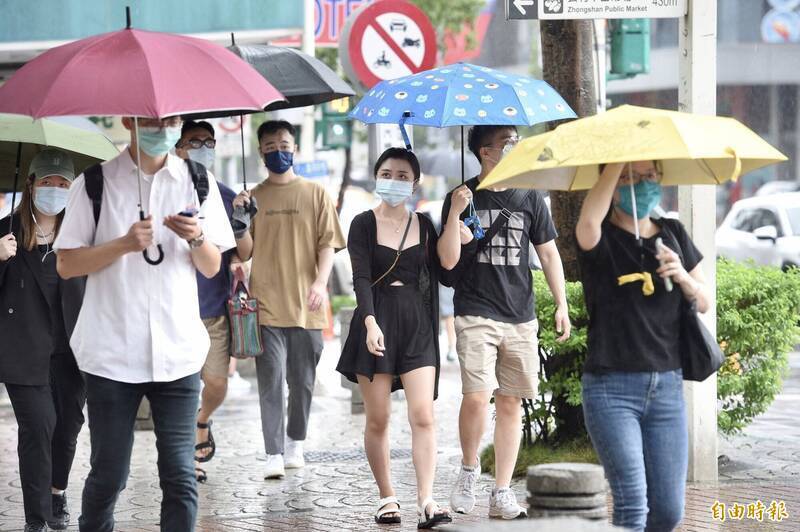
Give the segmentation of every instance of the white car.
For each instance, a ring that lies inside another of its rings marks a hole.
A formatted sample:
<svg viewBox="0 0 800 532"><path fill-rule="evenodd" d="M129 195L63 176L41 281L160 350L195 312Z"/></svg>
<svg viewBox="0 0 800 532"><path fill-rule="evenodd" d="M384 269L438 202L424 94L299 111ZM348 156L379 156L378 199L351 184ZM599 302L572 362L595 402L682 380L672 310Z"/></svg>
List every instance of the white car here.
<svg viewBox="0 0 800 532"><path fill-rule="evenodd" d="M793 266L800 266L800 192L792 192L744 199L735 203L716 233L717 256L739 261L751 260L760 265L770 265L786 269Z"/></svg>

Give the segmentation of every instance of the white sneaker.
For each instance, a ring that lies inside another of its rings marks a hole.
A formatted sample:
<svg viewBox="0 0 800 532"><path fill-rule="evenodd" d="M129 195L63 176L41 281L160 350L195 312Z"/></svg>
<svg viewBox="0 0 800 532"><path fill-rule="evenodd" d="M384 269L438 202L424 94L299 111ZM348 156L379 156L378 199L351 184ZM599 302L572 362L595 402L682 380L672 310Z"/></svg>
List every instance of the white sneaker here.
<svg viewBox="0 0 800 532"><path fill-rule="evenodd" d="M286 468L294 469L295 468L303 468L305 464L303 452L303 441L296 441L287 437L285 445L285 449L283 457Z"/></svg>
<svg viewBox="0 0 800 532"><path fill-rule="evenodd" d="M526 516L525 510L518 505L514 492L509 488L493 489L490 499L489 518L501 518L506 520L510 520Z"/></svg>
<svg viewBox="0 0 800 532"><path fill-rule="evenodd" d="M249 381L241 377L237 370L228 378L228 390L237 394L241 394L249 391L252 385Z"/></svg>
<svg viewBox="0 0 800 532"><path fill-rule="evenodd" d="M476 502L475 491L475 485L481 475L480 462L473 468L467 468L462 464L460 468L458 479L451 493L450 500L450 505L452 510L458 513L467 514L473 510Z"/></svg>
<svg viewBox="0 0 800 532"><path fill-rule="evenodd" d="M274 455L267 454L266 457L266 471L264 477L266 479L281 479L285 477L284 462L283 455L278 454Z"/></svg>

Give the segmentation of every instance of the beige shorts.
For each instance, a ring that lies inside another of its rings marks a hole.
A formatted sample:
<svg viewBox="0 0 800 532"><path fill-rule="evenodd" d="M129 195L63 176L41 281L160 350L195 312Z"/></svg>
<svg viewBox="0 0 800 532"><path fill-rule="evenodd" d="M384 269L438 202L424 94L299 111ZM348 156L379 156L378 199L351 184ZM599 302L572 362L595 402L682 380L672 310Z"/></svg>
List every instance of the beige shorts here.
<svg viewBox="0 0 800 532"><path fill-rule="evenodd" d="M459 316L454 320L457 337L457 349L461 370L462 394L485 391L498 392L510 396L533 399L537 393L539 361L538 352L538 320L518 324L506 323L475 316Z"/></svg>
<svg viewBox="0 0 800 532"><path fill-rule="evenodd" d="M230 334L229 321L227 316L219 316L221 317L210 318L202 320L206 328L210 338L210 348L201 373L203 376L222 377L227 378L230 358Z"/></svg>

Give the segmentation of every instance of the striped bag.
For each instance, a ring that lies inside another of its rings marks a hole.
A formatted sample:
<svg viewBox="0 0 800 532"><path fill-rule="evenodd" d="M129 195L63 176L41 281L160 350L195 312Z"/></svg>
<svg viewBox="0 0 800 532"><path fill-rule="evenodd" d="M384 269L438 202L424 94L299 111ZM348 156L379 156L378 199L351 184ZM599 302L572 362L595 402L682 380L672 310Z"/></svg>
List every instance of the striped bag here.
<svg viewBox="0 0 800 532"><path fill-rule="evenodd" d="M236 358L244 358L260 356L263 350L262 340L259 322L259 307L257 299L250 296L248 289L243 281L235 278L230 298L227 302L231 334L231 355Z"/></svg>

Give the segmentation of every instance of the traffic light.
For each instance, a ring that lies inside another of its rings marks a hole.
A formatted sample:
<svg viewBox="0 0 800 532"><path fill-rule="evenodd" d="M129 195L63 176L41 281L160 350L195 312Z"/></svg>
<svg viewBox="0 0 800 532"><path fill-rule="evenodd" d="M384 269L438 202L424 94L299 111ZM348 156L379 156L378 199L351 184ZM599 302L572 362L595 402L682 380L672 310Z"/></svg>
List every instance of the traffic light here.
<svg viewBox="0 0 800 532"><path fill-rule="evenodd" d="M351 143L352 135L352 123L347 117L350 107L350 103L349 98L342 98L324 104L322 108L322 119L317 123L317 127L321 129L323 149L335 149L348 147Z"/></svg>
<svg viewBox="0 0 800 532"><path fill-rule="evenodd" d="M327 117L323 116L322 120L318 123L322 130L322 139L323 149L329 149L346 148L351 144L352 132L352 124L350 120L345 117Z"/></svg>
<svg viewBox="0 0 800 532"><path fill-rule="evenodd" d="M632 77L638 74L650 73L650 19L614 19L609 21L611 56L611 69L607 79L619 79Z"/></svg>

